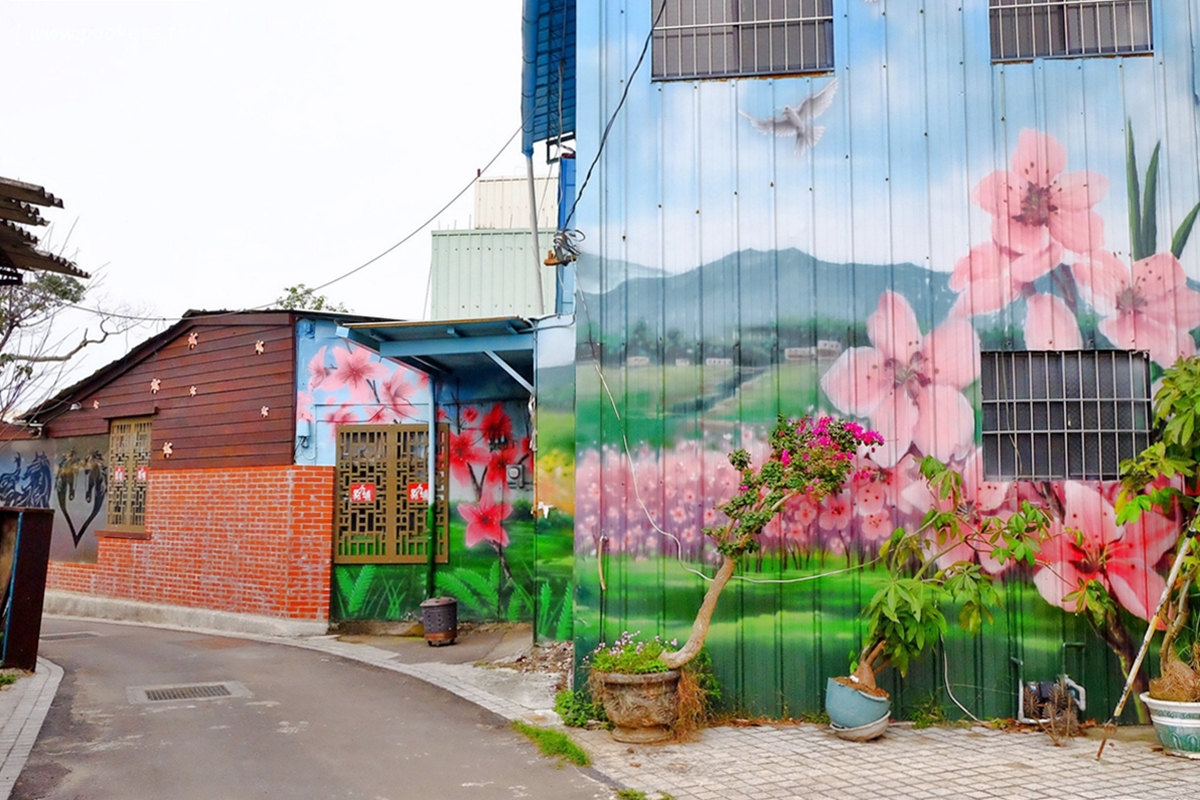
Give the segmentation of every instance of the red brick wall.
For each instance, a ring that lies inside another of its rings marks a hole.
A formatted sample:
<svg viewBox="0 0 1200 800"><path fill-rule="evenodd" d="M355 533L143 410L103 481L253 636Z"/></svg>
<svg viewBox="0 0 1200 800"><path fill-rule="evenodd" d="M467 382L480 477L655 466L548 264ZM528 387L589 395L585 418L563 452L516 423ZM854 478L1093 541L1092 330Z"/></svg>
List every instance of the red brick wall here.
<svg viewBox="0 0 1200 800"><path fill-rule="evenodd" d="M147 494L146 532L149 539L100 538L96 565L51 562L47 588L104 596L289 619L326 620L329 612L333 513L333 467L285 466L275 467L151 470Z"/></svg>

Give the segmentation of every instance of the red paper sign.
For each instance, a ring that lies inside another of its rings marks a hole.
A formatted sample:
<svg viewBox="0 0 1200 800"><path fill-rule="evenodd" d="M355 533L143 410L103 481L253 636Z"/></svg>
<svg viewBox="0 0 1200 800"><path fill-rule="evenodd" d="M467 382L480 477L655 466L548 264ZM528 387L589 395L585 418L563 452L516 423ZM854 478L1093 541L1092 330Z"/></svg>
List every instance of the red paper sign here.
<svg viewBox="0 0 1200 800"><path fill-rule="evenodd" d="M412 483L408 485L408 498L410 502L429 503L429 485L426 483Z"/></svg>
<svg viewBox="0 0 1200 800"><path fill-rule="evenodd" d="M126 476L126 471L124 466L115 466L113 469L112 479L114 483L124 483Z"/></svg>
<svg viewBox="0 0 1200 800"><path fill-rule="evenodd" d="M351 502L374 502L376 495L376 486L373 484L351 484Z"/></svg>
<svg viewBox="0 0 1200 800"><path fill-rule="evenodd" d="M145 483L148 478L148 467L145 465L139 465L136 470L136 480L141 483Z"/></svg>

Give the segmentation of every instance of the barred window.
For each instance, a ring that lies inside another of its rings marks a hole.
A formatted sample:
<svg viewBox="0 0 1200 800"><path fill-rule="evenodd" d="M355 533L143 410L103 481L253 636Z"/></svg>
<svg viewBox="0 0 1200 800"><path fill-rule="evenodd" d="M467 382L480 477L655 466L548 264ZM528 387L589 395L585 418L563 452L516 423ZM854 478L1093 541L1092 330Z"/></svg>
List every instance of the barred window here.
<svg viewBox="0 0 1200 800"><path fill-rule="evenodd" d="M1035 479L1113 480L1119 478L1119 462L1135 455L1150 443L1152 416L1149 359L1147 353L1115 351L1072 351L1064 352L983 352L981 378L984 468L988 480Z"/></svg>
<svg viewBox="0 0 1200 800"><path fill-rule="evenodd" d="M110 425L110 440L107 495L107 528L114 531L143 532L146 506L146 492L151 452L151 418L131 418L112 421Z"/></svg>
<svg viewBox="0 0 1200 800"><path fill-rule="evenodd" d="M833 27L832 0L653 0L652 11L656 21L653 35L652 74L653 79L698 78L790 74L827 71L833 67Z"/></svg>
<svg viewBox="0 0 1200 800"><path fill-rule="evenodd" d="M994 61L1025 60L1041 57L1063 57L1144 53L1152 52L1151 0L989 0L992 56Z"/></svg>

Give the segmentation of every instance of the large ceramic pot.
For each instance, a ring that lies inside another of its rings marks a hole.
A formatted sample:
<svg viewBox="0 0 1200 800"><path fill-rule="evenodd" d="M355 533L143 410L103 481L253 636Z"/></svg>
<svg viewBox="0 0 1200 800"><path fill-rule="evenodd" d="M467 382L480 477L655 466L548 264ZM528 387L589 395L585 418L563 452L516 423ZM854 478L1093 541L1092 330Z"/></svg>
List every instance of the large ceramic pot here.
<svg viewBox="0 0 1200 800"><path fill-rule="evenodd" d="M825 706L831 722L831 727L834 733L845 738L861 741L872 739L882 734L886 728L890 713L890 699L886 696L876 696L847 685L831 677L827 681Z"/></svg>
<svg viewBox="0 0 1200 800"><path fill-rule="evenodd" d="M1149 693L1142 693L1140 697L1143 703L1150 709L1152 722L1157 736L1165 751L1171 754L1200 760L1200 702L1180 702L1161 700L1149 697Z"/></svg>
<svg viewBox="0 0 1200 800"><path fill-rule="evenodd" d="M607 716L614 726L612 736L618 742L645 744L664 741L671 738L673 725L677 717L677 689L680 673L677 669L672 671L638 675L604 672L593 672L592 679Z"/></svg>

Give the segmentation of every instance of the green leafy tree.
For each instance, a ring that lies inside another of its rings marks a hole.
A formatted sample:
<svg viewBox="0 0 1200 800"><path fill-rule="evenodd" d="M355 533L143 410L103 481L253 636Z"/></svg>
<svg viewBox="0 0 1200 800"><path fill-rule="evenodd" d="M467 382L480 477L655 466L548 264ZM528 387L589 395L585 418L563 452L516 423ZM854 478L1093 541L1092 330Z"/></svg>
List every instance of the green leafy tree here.
<svg viewBox="0 0 1200 800"><path fill-rule="evenodd" d="M343 304L330 301L326 295L316 294L316 290L301 283L286 288L284 294L276 300L274 305L285 310L305 310L350 313L349 309Z"/></svg>

